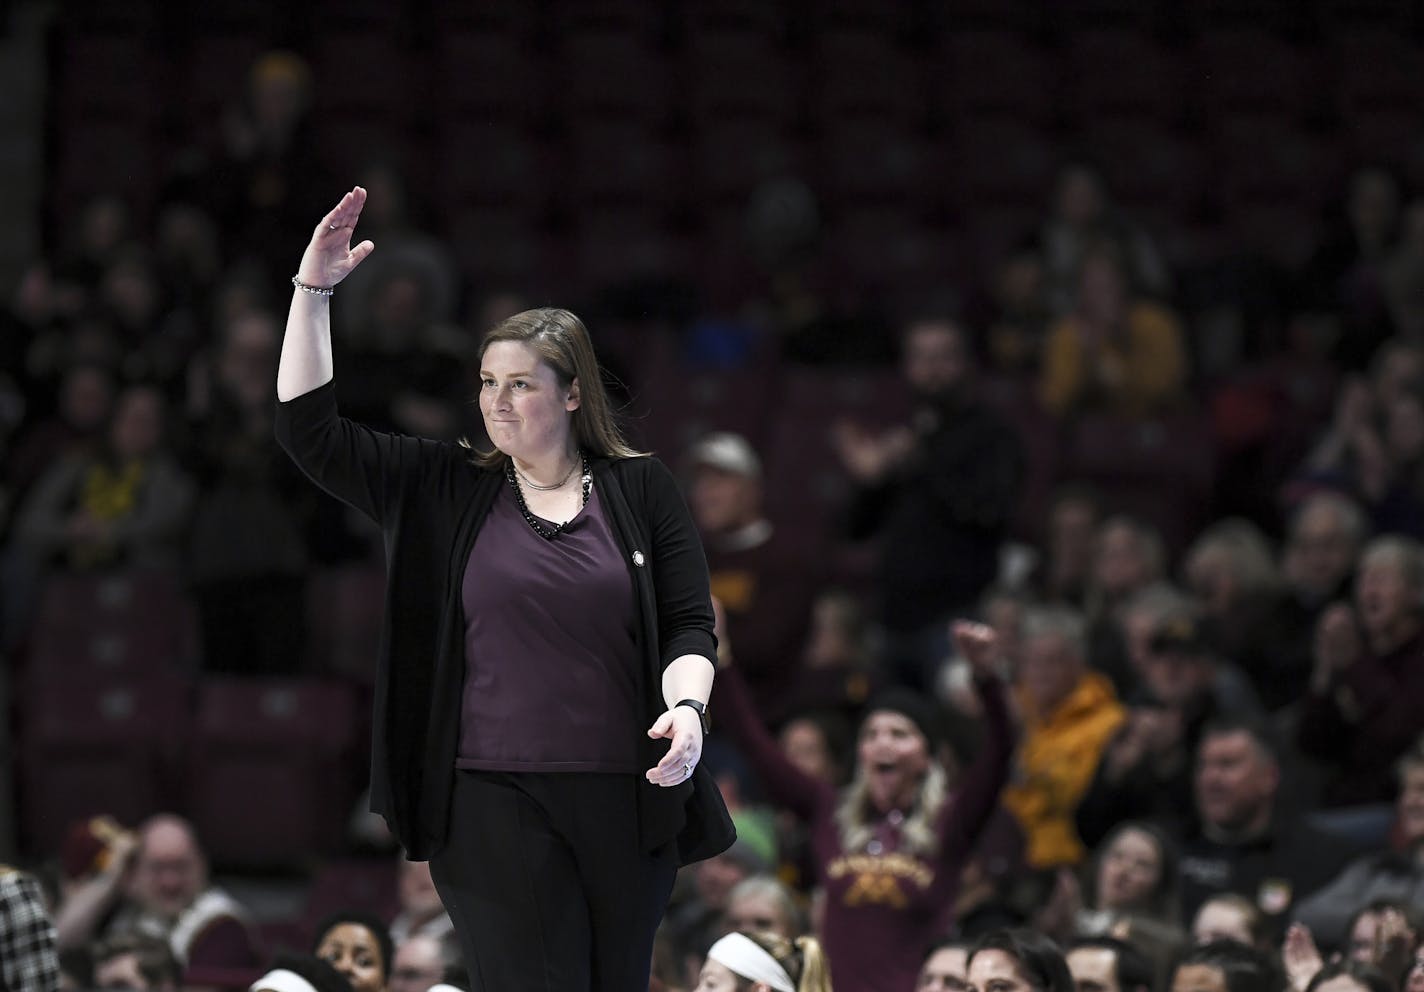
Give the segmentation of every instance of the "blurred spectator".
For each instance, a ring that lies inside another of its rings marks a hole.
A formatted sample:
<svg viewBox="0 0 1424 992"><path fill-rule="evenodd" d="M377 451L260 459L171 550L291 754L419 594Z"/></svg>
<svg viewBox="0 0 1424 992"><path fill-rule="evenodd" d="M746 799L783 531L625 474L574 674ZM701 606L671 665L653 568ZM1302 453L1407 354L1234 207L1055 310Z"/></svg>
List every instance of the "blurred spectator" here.
<svg viewBox="0 0 1424 992"><path fill-rule="evenodd" d="M1352 852L1346 844L1277 807L1281 770L1268 733L1247 719L1222 720L1207 726L1198 750L1195 783L1197 825L1187 833L1182 845L1181 874L1184 915L1192 915L1211 894L1226 892L1239 893L1257 905L1276 933L1296 901L1313 893L1336 875Z"/></svg>
<svg viewBox="0 0 1424 992"><path fill-rule="evenodd" d="M1142 687L1129 698L1129 708L1120 732L1108 744L1092 782L1077 809L1076 822L1086 843L1094 843L1116 823L1126 819L1149 819L1161 825L1179 827L1192 819L1194 811L1192 762L1207 726L1218 717L1256 715L1258 706L1248 684L1234 667L1219 662L1205 636L1203 626L1189 606L1175 605L1160 612L1141 655Z"/></svg>
<svg viewBox="0 0 1424 992"><path fill-rule="evenodd" d="M122 870L105 870L81 891L71 891L58 911L58 928L62 947L82 946L97 937L134 933L166 940L180 965L241 968L255 966L259 960L256 935L245 909L222 890L210 885L207 862L190 824L175 815L160 814L143 823L138 832L136 846L117 848Z"/></svg>
<svg viewBox="0 0 1424 992"><path fill-rule="evenodd" d="M666 913L663 925L669 938L695 973L705 949L722 934L732 891L746 879L767 875L771 867L745 838L739 838L730 848L720 854L689 866L690 889L682 900L674 903Z"/></svg>
<svg viewBox="0 0 1424 992"><path fill-rule="evenodd" d="M1124 610L1139 593L1161 580L1165 574L1165 551L1161 535L1149 524L1125 515L1114 515L1103 521L1096 532L1090 577L1086 592L1089 656L1094 667L1108 675L1123 694L1130 692L1137 685L1137 675L1130 669L1124 630Z"/></svg>
<svg viewBox="0 0 1424 992"><path fill-rule="evenodd" d="M414 274L425 295L424 307L434 323L443 327L454 319L458 288L456 267L446 243L425 231L425 220L405 176L391 162L378 160L363 166L357 181L369 194L361 219L363 235L379 245L381 249L343 280L342 291L344 305L333 313L341 338L359 337L370 317L375 290L394 274ZM519 304L476 328L475 340L505 317L529 308Z"/></svg>
<svg viewBox="0 0 1424 992"><path fill-rule="evenodd" d="M740 881L728 894L723 922L724 932L740 931L745 932L770 933L787 940L793 940L806 932L803 916L793 894L784 884L773 877L765 875L754 875Z"/></svg>
<svg viewBox="0 0 1424 992"><path fill-rule="evenodd" d="M770 723L781 720L790 702L811 614L814 585L804 573L804 563L764 514L762 465L751 445L741 435L718 432L703 436L686 452L689 506L706 548L712 594L720 601L726 615L726 631L737 652L737 662L752 689L759 711Z"/></svg>
<svg viewBox="0 0 1424 992"><path fill-rule="evenodd" d="M1040 593L1045 602L1084 610L1087 606L1088 589L1092 578L1097 536L1102 514L1101 501L1096 493L1084 486L1068 485L1055 493L1048 510L1043 563L1039 580Z"/></svg>
<svg viewBox="0 0 1424 992"><path fill-rule="evenodd" d="M453 935L453 924L433 883L428 862L400 859L397 892L400 910L388 927L393 941L401 943L415 936L424 936L444 940Z"/></svg>
<svg viewBox="0 0 1424 992"><path fill-rule="evenodd" d="M393 943L390 933L381 921L365 912L346 910L331 914L317 926L312 952L341 973L350 984L353 992L387 992L394 958Z"/></svg>
<svg viewBox="0 0 1424 992"><path fill-rule="evenodd" d="M1277 968L1265 952L1249 945L1232 940L1213 940L1190 951L1177 965L1171 981L1170 992L1278 992L1281 981Z"/></svg>
<svg viewBox="0 0 1424 992"><path fill-rule="evenodd" d="M1040 388L1041 403L1050 413L1062 417L1093 411L1121 417L1141 417L1168 410L1184 399L1188 375L1182 328L1175 315L1160 305L1136 299L1124 275L1120 257L1110 248L1100 247L1083 254L1075 309L1050 329L1045 345Z"/></svg>
<svg viewBox="0 0 1424 992"><path fill-rule="evenodd" d="M1229 940L1252 948L1267 949L1271 946L1272 933L1266 916L1259 908L1244 896L1232 892L1209 897L1201 904L1192 921L1191 934L1193 945L1200 946L1221 940Z"/></svg>
<svg viewBox="0 0 1424 992"><path fill-rule="evenodd" d="M1346 941L1349 916L1353 910L1382 900L1391 900L1407 905L1424 906L1424 739L1420 739L1397 763L1399 790L1395 806L1398 843L1395 850L1372 852L1351 863L1332 881L1313 895L1297 904L1293 916L1308 927L1326 947L1339 947Z"/></svg>
<svg viewBox="0 0 1424 992"><path fill-rule="evenodd" d="M972 942L957 938L943 938L934 942L926 953L916 980L914 992L968 992L967 971L967 961Z"/></svg>
<svg viewBox="0 0 1424 992"><path fill-rule="evenodd" d="M1079 285L1079 276L1088 255L1101 245L1108 245L1122 260L1122 276L1133 292L1161 298L1169 291L1169 273L1159 251L1145 232L1131 223L1112 203L1103 178L1099 171L1084 162L1074 162L1063 167L1056 180L1050 214L1039 235L1046 280L1048 305L1055 314L1064 315L1075 306Z"/></svg>
<svg viewBox="0 0 1424 992"><path fill-rule="evenodd" d="M1401 988L1400 983L1376 968L1356 961L1344 961L1328 964L1314 976L1306 987L1305 992L1394 992Z"/></svg>
<svg viewBox="0 0 1424 992"><path fill-rule="evenodd" d="M798 709L820 708L851 715L857 712L883 680L873 634L863 603L849 592L828 588L817 595L810 609L810 621L787 703Z"/></svg>
<svg viewBox="0 0 1424 992"><path fill-rule="evenodd" d="M473 423L468 414L473 384L466 366L471 346L465 335L435 312L428 298L427 274L415 269L389 268L370 287L364 318L349 334L334 338L335 364L341 369L343 410L351 408L350 417L381 430L397 431L423 437L452 440L467 434Z"/></svg>
<svg viewBox="0 0 1424 992"><path fill-rule="evenodd" d="M1280 597L1283 583L1270 542L1255 524L1240 518L1226 518L1207 527L1185 553L1182 569L1184 583L1201 605L1205 631L1218 657L1234 662L1251 675L1259 692L1260 655L1270 650L1265 642L1273 640L1280 634L1271 624Z"/></svg>
<svg viewBox="0 0 1424 992"><path fill-rule="evenodd" d="M112 413L116 387L112 371L104 365L76 362L64 370L56 392L56 405L53 412L44 414L32 409L30 421L19 433L5 464L4 478L14 500L21 501L32 485L55 463L66 457L91 453L99 446Z"/></svg>
<svg viewBox="0 0 1424 992"><path fill-rule="evenodd" d="M398 942L393 957L393 963L389 983L389 992L427 992L431 986L446 981L452 972L460 967L453 942L422 935L415 935Z"/></svg>
<svg viewBox="0 0 1424 992"><path fill-rule="evenodd" d="M93 950L94 982L99 989L121 989L142 992L177 992L182 978L181 968L168 943L160 938L134 933L124 933L99 941Z"/></svg>
<svg viewBox="0 0 1424 992"><path fill-rule="evenodd" d="M200 188L214 196L215 217L231 252L258 258L297 257L310 232L311 208L328 194L327 175L311 135L312 78L310 68L302 58L288 51L271 51L256 59L249 72L245 91L225 113L222 123L222 147L210 176L205 177Z"/></svg>
<svg viewBox="0 0 1424 992"><path fill-rule="evenodd" d="M1349 178L1341 216L1301 273L1299 296L1317 307L1339 314L1343 322L1334 357L1346 370L1362 369L1377 346L1390 331L1384 271L1399 237L1401 197L1398 180L1387 170L1373 166L1356 170Z"/></svg>
<svg viewBox="0 0 1424 992"><path fill-rule="evenodd" d="M33 877L7 866L0 866L0 987L19 992L48 992L59 987L60 973L56 947L56 932L47 912L41 887Z"/></svg>
<svg viewBox="0 0 1424 992"><path fill-rule="evenodd" d="M913 983L924 944L950 927L961 874L996 807L1012 749L1012 732L1002 690L993 674L1000 661L991 632L977 625L956 625L955 640L973 665L985 712L986 736L973 765L953 784L937 760L940 721L928 699L901 687L885 690L870 701L860 728L854 778L844 791L809 776L786 759L757 716L735 664L721 667L711 705L728 737L757 769L769 797L791 809L810 831L817 883L825 892L824 912L819 929L830 952L838 986L851 989L907 988Z"/></svg>
<svg viewBox="0 0 1424 992"><path fill-rule="evenodd" d="M1063 954L1054 942L1043 935L1027 929L1005 929L990 932L979 939L969 953L967 961L967 983L971 989L1004 992L1074 992L1075 986Z"/></svg>
<svg viewBox="0 0 1424 992"><path fill-rule="evenodd" d="M861 538L878 535L880 542L880 613L889 635L888 653L895 678L914 688L926 688L938 663L948 654L946 629L950 618L969 610L996 574L998 550L1017 508L1024 472L1023 448L1014 430L976 398L969 342L958 324L941 319L912 321L903 336L902 371L916 406L910 424L876 435L851 422L837 423L834 438L843 464L859 486L851 511L851 535Z"/></svg>
<svg viewBox="0 0 1424 992"><path fill-rule="evenodd" d="M53 464L31 491L16 522L15 537L41 565L56 565L76 571L116 566L147 567L175 565L178 559L177 545L192 501L192 483L175 462L164 442L164 401L154 386L134 385L120 393L104 445L92 454L75 454Z"/></svg>
<svg viewBox="0 0 1424 992"><path fill-rule="evenodd" d="M301 665L306 553L309 516L300 510L311 502L308 483L271 442L280 329L273 314L254 310L225 322L217 349L192 391L195 442L190 460L200 486L188 542L189 571L202 624L204 668L212 672L256 674L294 674ZM331 515L344 516L338 508L330 507Z"/></svg>
<svg viewBox="0 0 1424 992"><path fill-rule="evenodd" d="M1128 943L1112 937L1094 937L1075 940L1067 950L1066 961L1074 980L1076 992L1154 992L1155 981L1151 962Z"/></svg>
<svg viewBox="0 0 1424 992"><path fill-rule="evenodd" d="M1353 607L1339 602L1320 617L1315 640L1315 663L1296 739L1302 751L1327 762L1330 774L1323 797L1328 806L1388 801L1393 793L1392 764L1424 730L1424 601L1424 548L1412 539L1390 536L1374 539L1361 554Z"/></svg>
<svg viewBox="0 0 1424 992"><path fill-rule="evenodd" d="M1077 865L1086 853L1073 822L1073 813L1096 768L1103 748L1123 720L1123 711L1107 678L1088 668L1082 617L1061 608L1031 609L1024 618L1016 667L1016 697L1022 717L1023 731L1011 781L1003 793L1003 804L1016 816L1026 836L1028 865L1038 869Z"/></svg>
<svg viewBox="0 0 1424 992"><path fill-rule="evenodd" d="M1404 900L1377 899L1360 905L1347 923L1347 940L1339 949L1350 962L1378 969L1389 981L1389 988L1398 988L1411 963L1414 949L1419 943L1420 927L1416 910L1411 902Z"/></svg>
<svg viewBox="0 0 1424 992"><path fill-rule="evenodd" d="M1122 922L1133 919L1149 919L1167 929L1180 930L1179 872L1176 845L1165 832L1150 823L1130 820L1121 823L1106 835L1097 848L1087 876L1082 909L1077 914L1075 930L1083 936L1100 936L1120 933Z"/></svg>
<svg viewBox="0 0 1424 992"><path fill-rule="evenodd" d="M985 327L983 347L989 371L1017 380L1028 380L1038 372L1050 318L1047 278L1044 262L1035 244L1023 244L1011 251L999 265L993 277L986 306L987 312L974 324Z"/></svg>

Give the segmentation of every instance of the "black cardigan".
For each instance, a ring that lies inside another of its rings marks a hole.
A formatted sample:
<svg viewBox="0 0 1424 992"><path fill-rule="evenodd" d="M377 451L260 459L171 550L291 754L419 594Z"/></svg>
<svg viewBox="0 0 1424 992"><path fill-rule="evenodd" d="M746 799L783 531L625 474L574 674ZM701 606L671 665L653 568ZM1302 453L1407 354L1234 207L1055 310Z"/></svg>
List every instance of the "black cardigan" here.
<svg viewBox="0 0 1424 992"><path fill-rule="evenodd" d="M455 769L465 657L461 580L477 533L503 483L503 474L474 466L468 450L454 444L375 431L338 416L334 382L277 405L275 430L279 443L310 478L334 496L371 517L384 533L387 582L374 700L371 784L371 808L384 817L412 860L427 860L442 849L449 831L449 804ZM673 659L689 653L716 658L705 555L672 474L654 458L596 459L592 470L634 585L639 620L638 641L642 657L640 726L631 728L643 766L652 767L667 752L668 740L651 741L644 731L666 707L661 695L661 672ZM676 839L682 864L719 854L736 838L730 819L710 774L699 765L690 782L663 789L638 778L640 842L647 851Z"/></svg>

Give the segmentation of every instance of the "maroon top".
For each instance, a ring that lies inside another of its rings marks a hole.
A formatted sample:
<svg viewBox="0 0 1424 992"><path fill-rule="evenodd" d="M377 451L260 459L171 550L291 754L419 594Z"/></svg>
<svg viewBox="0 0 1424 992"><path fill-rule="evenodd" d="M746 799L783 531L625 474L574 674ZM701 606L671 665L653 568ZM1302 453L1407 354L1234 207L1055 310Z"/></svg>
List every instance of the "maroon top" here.
<svg viewBox="0 0 1424 992"><path fill-rule="evenodd" d="M985 707L986 739L973 764L966 770L938 816L936 849L924 855L901 849L902 814L895 810L876 825L873 839L861 850L845 850L834 815L841 797L833 787L806 775L790 763L757 715L745 680L734 665L719 672L709 710L717 724L755 766L771 799L789 808L808 828L818 885L827 893L821 933L839 992L902 992L912 988L926 947L935 939L949 934L960 874L976 842L995 811L1014 745L1014 735L1001 686L996 682L976 682Z"/></svg>
<svg viewBox="0 0 1424 992"><path fill-rule="evenodd" d="M464 573L462 595L465 623L466 666L457 768L547 772L636 772L637 768L637 676L639 660L631 579L595 489L586 507L551 541L539 536L528 526L507 486L502 489L476 539Z"/></svg>

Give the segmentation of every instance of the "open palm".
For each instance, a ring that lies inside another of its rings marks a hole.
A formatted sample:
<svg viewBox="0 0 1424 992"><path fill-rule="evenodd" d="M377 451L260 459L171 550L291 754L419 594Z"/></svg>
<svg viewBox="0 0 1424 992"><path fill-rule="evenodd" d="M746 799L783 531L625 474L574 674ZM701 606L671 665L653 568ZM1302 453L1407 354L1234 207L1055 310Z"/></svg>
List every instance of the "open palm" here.
<svg viewBox="0 0 1424 992"><path fill-rule="evenodd" d="M374 250L374 243L367 239L352 247L351 238L368 194L364 188L357 186L343 196L337 205L316 225L312 238L305 251L297 275L299 280L308 285L326 287L334 286L341 281Z"/></svg>

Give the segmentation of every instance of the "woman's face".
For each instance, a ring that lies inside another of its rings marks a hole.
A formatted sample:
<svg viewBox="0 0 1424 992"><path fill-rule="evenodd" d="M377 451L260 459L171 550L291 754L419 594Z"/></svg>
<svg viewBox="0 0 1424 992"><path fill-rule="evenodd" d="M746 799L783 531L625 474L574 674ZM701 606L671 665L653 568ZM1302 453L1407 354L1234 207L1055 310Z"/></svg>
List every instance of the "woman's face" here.
<svg viewBox="0 0 1424 992"><path fill-rule="evenodd" d="M386 986L381 948L375 936L364 926L354 923L341 923L331 928L322 938L317 947L317 956L327 961L347 978L355 992L384 992Z"/></svg>
<svg viewBox="0 0 1424 992"><path fill-rule="evenodd" d="M988 949L977 952L968 966L967 981L971 992L1031 992L1035 988L1015 958L1006 952L998 949Z"/></svg>
<svg viewBox="0 0 1424 992"><path fill-rule="evenodd" d="M780 733L780 742L784 755L802 772L828 784L835 784L837 778L835 762L822 730L810 719L801 718L789 721Z"/></svg>
<svg viewBox="0 0 1424 992"><path fill-rule="evenodd" d="M571 428L571 414L579 405L577 382L568 387L560 386L556 372L523 342L499 341L486 348L481 364L479 404L488 436L499 450L522 463L553 455L561 460L568 447Z"/></svg>
<svg viewBox="0 0 1424 992"><path fill-rule="evenodd" d="M1228 992L1228 987L1224 975L1220 969L1206 965L1197 964L1178 967L1173 978L1170 992Z"/></svg>
<svg viewBox="0 0 1424 992"><path fill-rule="evenodd" d="M861 771L867 781L872 801L882 811L909 806L929 768L930 756L926 740L911 719L897 712L881 710L870 713L862 726L858 746L858 758Z"/></svg>
<svg viewBox="0 0 1424 992"><path fill-rule="evenodd" d="M917 978L916 992L967 992L967 948L952 948L936 950L924 963Z"/></svg>
<svg viewBox="0 0 1424 992"><path fill-rule="evenodd" d="M1119 833L1109 845L1100 863L1098 881L1099 909L1123 909L1142 904L1150 895L1158 884L1161 874L1161 852L1151 836L1141 830L1127 829Z"/></svg>

